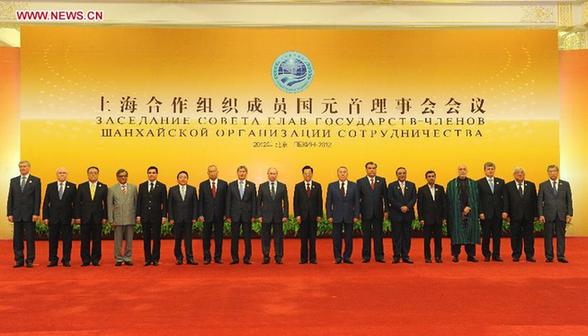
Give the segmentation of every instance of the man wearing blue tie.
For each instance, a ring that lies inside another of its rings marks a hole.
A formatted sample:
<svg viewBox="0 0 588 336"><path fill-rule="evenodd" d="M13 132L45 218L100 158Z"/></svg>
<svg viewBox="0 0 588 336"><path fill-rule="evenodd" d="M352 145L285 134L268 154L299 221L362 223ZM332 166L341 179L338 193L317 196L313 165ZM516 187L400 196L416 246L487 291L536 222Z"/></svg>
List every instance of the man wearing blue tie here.
<svg viewBox="0 0 588 336"><path fill-rule="evenodd" d="M358 221L360 209L359 195L356 184L348 180L348 169L345 167L339 167L337 171L338 180L329 184L327 192L326 205L326 209L328 221L333 227L333 246L335 261L336 265L342 262L352 264L351 258L353 247L353 242L352 238L353 232L353 223ZM346 240L343 255L341 251L342 245L342 239Z"/></svg>

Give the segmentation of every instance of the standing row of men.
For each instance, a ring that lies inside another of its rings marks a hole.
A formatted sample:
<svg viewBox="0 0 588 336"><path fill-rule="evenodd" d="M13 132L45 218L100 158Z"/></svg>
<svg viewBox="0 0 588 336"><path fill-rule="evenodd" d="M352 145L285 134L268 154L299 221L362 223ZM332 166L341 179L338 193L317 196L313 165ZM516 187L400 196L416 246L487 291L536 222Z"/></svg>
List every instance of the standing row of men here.
<svg viewBox="0 0 588 336"><path fill-rule="evenodd" d="M571 190L568 182L560 180L558 166L548 166L549 179L541 184L537 193L534 183L526 180L523 168L514 169L514 180L508 183L495 176L495 165L489 162L484 165L485 177L477 181L468 178L467 166L459 165L457 177L448 183L446 190L436 183L435 171L425 172L426 184L417 189L415 184L407 180L407 170L401 167L396 170L397 181L387 184L386 179L377 175L377 166L373 161L365 164L366 176L354 182L349 181L347 167L337 168L338 180L328 185L325 204L327 221L333 226L333 251L335 263L352 263L353 241L353 223L361 221L363 238L362 263L370 262L373 252L376 262L384 262L383 223L388 218L392 224L393 263L414 263L410 257L412 225L416 212L424 230L424 253L427 264L432 262L430 242L433 238L435 263L442 263L441 250L442 226L446 224L451 240L453 261L458 262L462 244L470 262L477 262L475 247L482 235L482 251L485 261L501 261L500 244L503 219L510 221L512 260L518 262L524 249L526 260L534 263L533 223L538 218L545 226L545 255L547 263L553 261L553 232L557 237L557 260L565 263L565 230L573 215ZM80 223L82 266L99 265L101 258L101 240L103 224L110 222L114 228L115 266L132 265L132 245L134 223L143 225L145 266L159 264L161 225L168 220L173 226L175 264L196 264L192 248L192 225L198 220L204 223L202 235L204 263L222 263L222 240L225 220L231 223L231 264L239 263L239 239L242 233L245 247L242 262L251 264L251 241L252 221L261 221L263 264L270 263L270 244L274 239L274 261L281 265L283 257L283 223L287 221L289 212L288 191L286 185L277 180L278 172L274 167L267 170L268 180L258 187L247 179L248 170L244 165L237 168L237 180L228 183L218 178L218 168L212 164L208 169L208 179L200 183L198 190L188 184L189 174L184 170L177 174L177 184L169 189L157 180L158 168L153 166L147 169L147 180L137 187L128 183L128 172L122 168L116 172L118 183L108 187L98 181L99 170L96 166L87 169L88 181L77 186L67 180L67 171L62 168L57 169L57 181L48 184L43 203L43 222L49 226L49 266L58 266L57 248L60 236L63 242L62 265L71 266L72 224ZM20 176L11 180L8 202L8 220L14 224L14 240L15 267L32 267L35 256L34 232L41 205L41 180L30 174L30 163L22 160L19 164ZM300 263L317 263L316 248L317 224L323 217L323 192L320 183L313 180L313 168L305 165L302 169L303 182L296 184L294 192L294 215L300 226ZM27 240L27 257L25 258L23 240ZM214 251L211 255L211 241L214 236Z"/></svg>

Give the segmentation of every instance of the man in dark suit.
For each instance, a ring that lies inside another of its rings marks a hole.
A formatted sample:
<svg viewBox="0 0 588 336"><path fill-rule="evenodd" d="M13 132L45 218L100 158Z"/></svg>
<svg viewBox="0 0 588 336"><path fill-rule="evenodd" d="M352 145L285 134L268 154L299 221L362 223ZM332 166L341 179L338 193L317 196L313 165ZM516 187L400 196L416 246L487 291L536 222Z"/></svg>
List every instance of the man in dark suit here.
<svg viewBox="0 0 588 336"><path fill-rule="evenodd" d="M548 180L540 184L538 199L538 212L540 221L545 224L544 235L545 254L547 262L552 262L553 258L553 232L555 228L557 240L557 258L559 262L567 263L568 261L565 256L565 241L566 225L571 223L573 215L572 196L570 184L567 181L559 180L559 168L555 165L550 165L547 170L549 178Z"/></svg>
<svg viewBox="0 0 588 336"><path fill-rule="evenodd" d="M371 258L371 246L373 237L374 251L374 255L376 262L384 263L383 232L383 221L387 219L388 214L386 210L387 184L385 178L376 175L377 165L373 162L367 162L365 166L367 176L357 180L357 184L360 203L360 218L362 226L362 234L363 238L362 251L362 262L365 263L369 262Z"/></svg>
<svg viewBox="0 0 588 336"><path fill-rule="evenodd" d="M68 171L64 168L58 168L56 172L57 180L47 185L43 205L43 214L44 224L49 227L49 262L48 267L54 267L58 265L59 259L57 255L59 238L62 236L63 248L62 265L66 267L71 267L72 231L72 227L75 221L74 216L77 189L75 184L67 181Z"/></svg>
<svg viewBox="0 0 588 336"><path fill-rule="evenodd" d="M419 188L417 194L417 211L420 224L423 225L424 237L424 247L425 263L432 263L430 245L431 237L434 237L434 254L436 263L442 263L442 225L446 224L447 214L447 197L445 193L444 187L435 183L436 179L436 174L433 170L425 172L425 176L427 183Z"/></svg>
<svg viewBox="0 0 588 336"><path fill-rule="evenodd" d="M199 208L197 192L196 188L188 184L188 173L185 171L180 171L177 175L178 184L169 189L168 202L168 213L170 224L173 225L175 240L174 254L176 259L176 265L182 265L184 257L182 253L182 240L184 240L186 260L188 265L198 265L193 256L192 239L192 225L197 221Z"/></svg>
<svg viewBox="0 0 588 336"><path fill-rule="evenodd" d="M211 263L210 243L212 234L214 230L215 249L214 250L214 262L222 265L222 248L227 190L228 186L227 182L218 178L218 168L214 165L210 165L207 170L208 179L200 183L199 187L200 213L199 221L204 222L202 235L203 247L203 260L205 265Z"/></svg>
<svg viewBox="0 0 588 336"><path fill-rule="evenodd" d="M316 250L316 238L318 222L321 220L323 213L323 207L322 190L321 185L317 182L312 180L313 174L313 168L305 165L302 169L303 181L296 184L294 194L294 215L300 227L299 231L301 243L300 264L304 264L308 262L315 264L317 263Z"/></svg>
<svg viewBox="0 0 588 336"><path fill-rule="evenodd" d="M351 259L353 248L353 224L359 220L360 210L358 186L355 183L348 180L348 169L345 167L339 167L337 171L338 180L329 184L327 192L326 203L326 210L328 222L333 225L333 246L335 261L336 265L342 262L349 264L353 264ZM342 238L345 242L345 247L342 255Z"/></svg>
<svg viewBox="0 0 588 336"><path fill-rule="evenodd" d="M524 169L518 167L514 169L514 180L506 184L504 194L504 208L503 219L510 219L512 257L514 262L518 262L522 254L522 247L523 241L526 260L529 262L535 262L534 251L533 223L537 218L537 195L535 183L525 180L525 173Z"/></svg>
<svg viewBox="0 0 588 336"><path fill-rule="evenodd" d="M477 181L479 196L479 215L482 231L482 252L487 263L491 260L499 262L503 261L500 255L500 242L502 234L502 216L504 205L504 188L505 182L502 178L495 177L495 172L496 168L494 163L487 161L484 165L485 176ZM492 237L492 251L490 251L490 237Z"/></svg>
<svg viewBox="0 0 588 336"><path fill-rule="evenodd" d="M226 214L227 220L231 225L231 255L232 259L231 264L236 264L239 262L238 245L240 232L242 229L245 248L243 259L244 264L251 264L251 245L252 223L255 220L257 199L256 185L246 179L248 171L244 165L237 168L237 180L230 183L228 187L226 202Z"/></svg>
<svg viewBox="0 0 588 336"><path fill-rule="evenodd" d="M87 169L88 181L78 185L78 189L76 197L76 222L80 224L81 238L81 250L82 266L87 266L91 264L99 267L101 258L101 247L102 227L107 221L107 201L108 187L98 181L99 171L98 167L92 166Z"/></svg>
<svg viewBox="0 0 588 336"><path fill-rule="evenodd" d="M20 161L19 166L20 176L12 178L10 182L7 204L7 218L9 222L14 224L13 241L13 247L15 258L15 268L25 266L24 245L25 238L27 243L26 268L32 268L35 257L35 223L39 219L41 200L41 183L40 178L30 175L30 163L27 161Z"/></svg>
<svg viewBox="0 0 588 336"><path fill-rule="evenodd" d="M152 166L147 169L147 180L139 185L139 189L137 197L136 216L136 222L142 224L144 246L145 267L150 265L159 266L160 255L161 225L164 224L167 218L167 190L166 185L157 180L158 174L158 167Z"/></svg>
<svg viewBox="0 0 588 336"><path fill-rule="evenodd" d="M288 220L289 206L287 188L285 184L277 181L278 172L276 168L269 168L267 173L269 181L262 183L259 187L257 200L258 202L257 207L259 220L262 224L262 242L263 264L269 263L269 259L271 238L273 236L274 240L275 260L277 264L282 264L283 252L283 237L284 239L283 224Z"/></svg>
<svg viewBox="0 0 588 336"><path fill-rule="evenodd" d="M393 258L393 263L398 263L402 258L402 261L409 264L413 263L409 256L411 244L412 228L412 222L415 218L414 211L414 207L417 197L417 192L415 184L406 180L407 174L407 170L403 167L399 167L396 171L397 181L390 183L388 187L388 208L390 221L392 226L393 248L394 253Z"/></svg>

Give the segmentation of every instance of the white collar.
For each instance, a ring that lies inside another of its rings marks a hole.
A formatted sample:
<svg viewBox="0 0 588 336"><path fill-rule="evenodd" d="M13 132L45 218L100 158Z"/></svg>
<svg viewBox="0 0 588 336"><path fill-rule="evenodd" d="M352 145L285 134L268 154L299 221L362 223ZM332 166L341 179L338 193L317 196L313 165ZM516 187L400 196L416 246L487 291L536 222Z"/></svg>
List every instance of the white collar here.
<svg viewBox="0 0 588 336"><path fill-rule="evenodd" d="M20 178L21 180L24 176L25 180L28 180L30 176L30 172L29 174L23 175L22 174Z"/></svg>

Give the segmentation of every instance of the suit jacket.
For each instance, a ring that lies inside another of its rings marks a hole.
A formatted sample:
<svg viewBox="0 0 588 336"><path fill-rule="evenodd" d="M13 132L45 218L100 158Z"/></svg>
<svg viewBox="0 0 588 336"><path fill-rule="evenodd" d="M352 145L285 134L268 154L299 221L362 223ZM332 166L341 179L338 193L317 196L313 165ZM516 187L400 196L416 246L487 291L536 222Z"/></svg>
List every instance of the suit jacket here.
<svg viewBox="0 0 588 336"><path fill-rule="evenodd" d="M56 181L47 185L43 203L43 220L49 220L49 224L58 223L69 225L75 214L75 209L77 189L75 184L68 181L65 182L62 198L59 200L59 191L58 182Z"/></svg>
<svg viewBox="0 0 588 336"><path fill-rule="evenodd" d="M149 192L149 180L140 184L137 197L136 216L140 216L143 223L154 223L161 222L163 218L167 217L167 190L166 185L158 181L155 182L153 191Z"/></svg>
<svg viewBox="0 0 588 336"><path fill-rule="evenodd" d="M309 198L306 188L306 182L302 181L295 185L294 196L293 203L294 201L294 216L297 217L299 216L303 219L307 219L316 220L317 217L323 217L323 203L322 188L320 183L312 181Z"/></svg>
<svg viewBox="0 0 588 336"><path fill-rule="evenodd" d="M572 197L571 189L570 185L567 181L559 180L557 193L554 193L551 180L548 180L540 184L539 188L538 203L538 214L545 217L546 221L552 221L556 219L561 221L565 221L567 216L573 216Z"/></svg>
<svg viewBox="0 0 588 336"><path fill-rule="evenodd" d="M289 204L286 184L276 181L276 192L274 200L271 196L269 182L265 182L260 184L258 193L257 202L258 217L262 217L263 222L281 222L284 217L288 218L289 210Z"/></svg>
<svg viewBox="0 0 588 336"><path fill-rule="evenodd" d="M135 185L127 183L127 189L126 193L122 191L120 183L116 183L110 187L107 195L108 215L108 220L115 225L134 225L136 215L137 193L137 189Z"/></svg>
<svg viewBox="0 0 588 336"><path fill-rule="evenodd" d="M233 222L248 222L257 215L257 192L255 183L246 180L244 188L243 198L240 197L238 182L238 180L229 183L226 200L226 217L231 218Z"/></svg>
<svg viewBox="0 0 588 336"><path fill-rule="evenodd" d="M360 212L359 192L356 183L347 180L347 191L345 195L342 194L340 190L340 181L336 181L329 184L328 187L326 201L326 206L327 218L333 218L333 223L353 223L353 218L359 218Z"/></svg>
<svg viewBox="0 0 588 336"><path fill-rule="evenodd" d="M75 210L76 214L75 218L81 219L81 223L86 223L93 219L95 223L97 223L104 219L107 219L108 210L107 201L108 187L97 180L94 199L92 201L89 181L87 181L78 185L77 195L76 196L76 205Z"/></svg>
<svg viewBox="0 0 588 336"><path fill-rule="evenodd" d="M500 178L494 177L494 193L491 188L485 176L477 181L479 197L479 206L478 208L479 214L484 214L486 220L491 220L495 218L501 218L501 215L504 210L504 189L505 181Z"/></svg>
<svg viewBox="0 0 588 336"><path fill-rule="evenodd" d="M212 193L212 188L208 179L200 183L199 188L199 211L206 221L222 221L225 214L227 192L228 188L227 182L217 178L216 185L216 197L213 198Z"/></svg>
<svg viewBox="0 0 588 336"><path fill-rule="evenodd" d="M524 187L523 198L519 195L517 182L513 180L507 183L505 187L504 200L504 211L508 213L511 219L517 221L531 221L538 216L537 207L537 194L535 185L533 182L525 180L524 182Z"/></svg>
<svg viewBox="0 0 588 336"><path fill-rule="evenodd" d="M41 198L41 179L30 174L27 180L23 192L20 186L21 177L20 175L11 179L10 182L7 204L7 216L13 216L13 221L18 222L22 221L31 222L33 215L38 216L40 215Z"/></svg>
<svg viewBox="0 0 588 336"><path fill-rule="evenodd" d="M447 219L448 207L446 194L443 186L435 184L435 200L432 196L428 184L425 184L418 189L417 196L417 211L419 220L423 220L426 225L437 223L440 224L442 221Z"/></svg>
<svg viewBox="0 0 588 336"><path fill-rule="evenodd" d="M417 199L417 192L415 184L409 181L405 181L405 192L403 196L399 181L396 181L389 184L388 189L388 208L390 221L394 223L405 221L411 221L415 219L414 209ZM407 213L402 213L400 209L403 206L407 206L409 210Z"/></svg>
<svg viewBox="0 0 588 336"><path fill-rule="evenodd" d="M190 185L186 185L186 191L184 201L181 197L179 185L175 185L169 189L168 200L168 213L169 219L179 223L190 223L198 218L199 213L198 210L198 198L196 188Z"/></svg>
<svg viewBox="0 0 588 336"><path fill-rule="evenodd" d="M374 219L378 221L383 221L384 213L387 209L387 186L386 179L378 176L374 176L374 190L371 189L369 178L367 176L357 180L357 184L360 202L360 211L362 220L367 220Z"/></svg>

